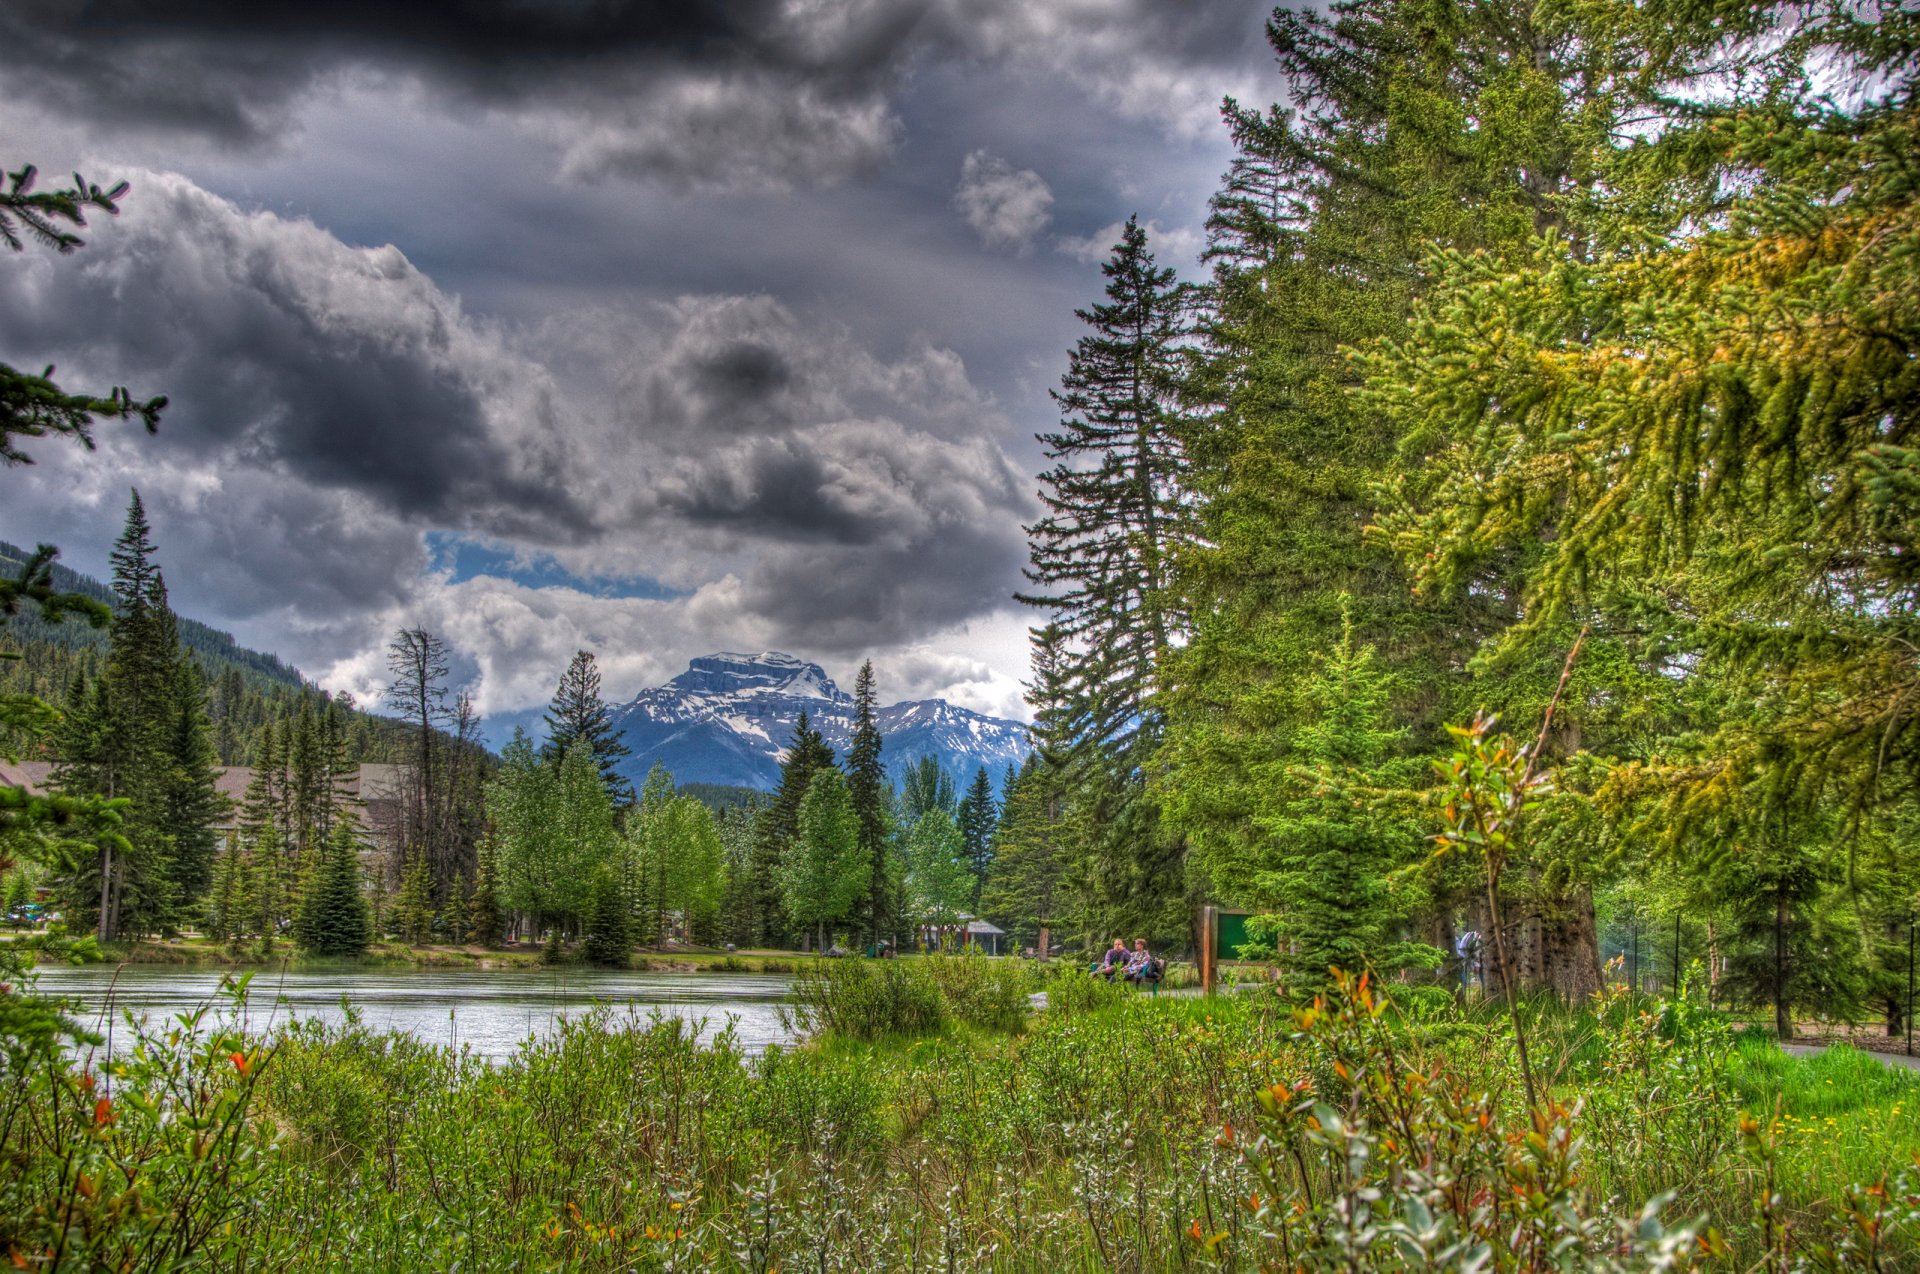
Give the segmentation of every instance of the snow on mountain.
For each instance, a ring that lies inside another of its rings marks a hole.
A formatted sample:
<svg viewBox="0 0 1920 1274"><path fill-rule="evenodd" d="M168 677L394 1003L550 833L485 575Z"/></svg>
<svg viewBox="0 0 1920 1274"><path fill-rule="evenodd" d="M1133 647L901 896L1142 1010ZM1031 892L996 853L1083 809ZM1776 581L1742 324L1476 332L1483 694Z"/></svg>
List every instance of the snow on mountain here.
<svg viewBox="0 0 1920 1274"><path fill-rule="evenodd" d="M804 711L840 758L850 745L855 716L853 698L838 687L819 665L778 652L755 654L722 652L693 659L687 671L610 712L632 755L621 762L621 772L638 787L656 761L665 765L678 782L721 783L771 790L778 785L780 765L800 714ZM896 779L906 766L932 755L960 787L984 764L997 782L1006 765L1021 763L1031 750L1026 725L990 717L938 700L913 700L877 709L875 718L883 740L883 761Z"/></svg>

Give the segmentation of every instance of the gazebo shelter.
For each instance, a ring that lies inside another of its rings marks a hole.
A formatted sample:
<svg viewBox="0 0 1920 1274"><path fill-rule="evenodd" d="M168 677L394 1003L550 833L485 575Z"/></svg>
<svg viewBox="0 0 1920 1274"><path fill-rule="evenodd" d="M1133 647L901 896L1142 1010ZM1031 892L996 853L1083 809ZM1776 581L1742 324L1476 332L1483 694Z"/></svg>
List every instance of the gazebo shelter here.
<svg viewBox="0 0 1920 1274"><path fill-rule="evenodd" d="M999 955L998 944L1005 931L985 920L976 918L967 922L964 929L966 943L973 946L987 945L989 955Z"/></svg>

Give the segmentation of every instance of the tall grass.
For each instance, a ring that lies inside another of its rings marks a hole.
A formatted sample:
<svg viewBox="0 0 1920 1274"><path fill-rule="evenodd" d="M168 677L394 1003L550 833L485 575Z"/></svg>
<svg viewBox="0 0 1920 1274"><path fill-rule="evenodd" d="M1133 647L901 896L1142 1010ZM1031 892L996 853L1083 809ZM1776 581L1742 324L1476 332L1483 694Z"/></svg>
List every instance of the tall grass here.
<svg viewBox="0 0 1920 1274"><path fill-rule="evenodd" d="M1029 996L1038 983L1029 968L1019 961L969 955L939 955L897 960L820 959L802 967L794 977L787 1023L803 1036L830 1035L869 1041L892 1036L910 1037L937 1034L954 1023L989 1031L1010 1032L1022 1028L1031 1007Z"/></svg>
<svg viewBox="0 0 1920 1274"><path fill-rule="evenodd" d="M1300 1015L1268 994L1213 1000L1136 997L1034 1015L1009 1035L979 1028L909 1035L902 1021L960 1020L943 978L983 1026L1000 1018L1018 982L964 983L965 964L843 961L821 966L822 1008L859 1029L750 1058L726 1030L705 1047L684 1023L597 1011L497 1064L347 1023L294 1026L249 1042L213 1022L156 1025L111 1064L56 1041L9 1064L0 1139L0 1250L43 1269L166 1268L233 1270L890 1270L1491 1269L1816 1268L1823 1248L1843 1267L1911 1268L1919 1260L1897 1180L1880 1197L1844 1189L1897 1167L1920 1142L1909 1120L1914 1080L1864 1071L1840 1054L1806 1063L1763 1052L1694 1007L1615 998L1533 1023L1555 1102L1529 1115L1499 1021L1425 1010L1407 1014L1357 996ZM1861 1168L1741 1115L1885 1123L1887 1158ZM1878 1255L1861 1245L1862 1217L1876 1206ZM1752 1206L1770 1180L1779 1201L1764 1216ZM104 1119L92 1103L113 1086Z"/></svg>

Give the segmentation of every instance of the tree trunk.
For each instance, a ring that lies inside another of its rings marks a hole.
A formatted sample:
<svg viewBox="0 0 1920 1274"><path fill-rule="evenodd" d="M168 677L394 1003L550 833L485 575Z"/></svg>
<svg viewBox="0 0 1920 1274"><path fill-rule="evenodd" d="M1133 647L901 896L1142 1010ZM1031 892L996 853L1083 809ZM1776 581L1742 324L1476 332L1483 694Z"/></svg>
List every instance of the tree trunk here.
<svg viewBox="0 0 1920 1274"><path fill-rule="evenodd" d="M113 870L113 855L110 847L103 847L102 852L99 911L97 925L97 940L101 943L107 943L112 937L109 930L110 920L109 902L110 898L110 886Z"/></svg>
<svg viewBox="0 0 1920 1274"><path fill-rule="evenodd" d="M1579 888L1569 897L1558 901L1540 920L1541 984L1552 988L1568 1005L1578 1005L1602 990L1603 982L1599 957L1593 899L1590 889Z"/></svg>
<svg viewBox="0 0 1920 1274"><path fill-rule="evenodd" d="M1775 1004L1776 1032L1781 1040L1793 1039L1793 1026L1789 1010L1786 982L1785 935L1788 918L1788 899L1784 888L1779 888L1776 895L1774 996Z"/></svg>

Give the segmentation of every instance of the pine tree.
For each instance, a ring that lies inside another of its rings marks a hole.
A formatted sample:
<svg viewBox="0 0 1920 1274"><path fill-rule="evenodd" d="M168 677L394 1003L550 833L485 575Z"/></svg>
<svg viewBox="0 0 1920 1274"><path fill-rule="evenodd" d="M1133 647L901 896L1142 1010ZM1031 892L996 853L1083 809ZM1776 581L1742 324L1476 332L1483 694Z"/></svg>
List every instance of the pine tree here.
<svg viewBox="0 0 1920 1274"><path fill-rule="evenodd" d="M799 839L801 806L817 772L835 766L833 753L802 711L783 764L781 784L771 800L756 816L754 848L750 868L757 945L783 946L792 932L787 911L784 864Z"/></svg>
<svg viewBox="0 0 1920 1274"><path fill-rule="evenodd" d="M497 946L503 937L503 919L501 911L498 854L493 838L489 837L480 844L476 874L469 902L467 928L474 943L488 947Z"/></svg>
<svg viewBox="0 0 1920 1274"><path fill-rule="evenodd" d="M364 954L372 939L372 917L362 887L358 840L351 820L339 819L313 870L294 929L295 941L307 952L330 956L356 956Z"/></svg>
<svg viewBox="0 0 1920 1274"><path fill-rule="evenodd" d="M1402 953L1394 937L1412 902L1389 895L1388 876L1423 860L1428 849L1409 802L1383 793L1410 789L1420 778L1418 761L1392 759L1403 732L1389 725L1392 679L1378 668L1372 648L1356 648L1350 623L1302 692L1314 713L1299 734L1299 763L1273 769L1266 779L1281 797L1263 829L1272 838L1273 850L1252 879L1221 881L1236 896L1273 910L1271 926L1288 975L1287 990L1306 999L1330 986L1330 971L1389 973L1401 964Z"/></svg>
<svg viewBox="0 0 1920 1274"><path fill-rule="evenodd" d="M1032 753L1008 786L993 837L994 866L982 896L981 910L1019 939L1031 939L1037 947L1049 948L1066 918L1069 903L1067 885L1071 833L1063 821L1063 800L1041 752Z"/></svg>
<svg viewBox="0 0 1920 1274"><path fill-rule="evenodd" d="M253 891L253 884L248 878L244 855L236 832L228 832L224 850L215 864L208 909L208 932L211 937L236 943L246 936L248 922L248 906L246 901Z"/></svg>
<svg viewBox="0 0 1920 1274"><path fill-rule="evenodd" d="M869 864L869 889L864 905L869 950L876 950L883 937L891 932L896 920L892 914L889 865L890 843L888 820L890 805L886 776L881 757L883 744L874 716L876 699L872 661L865 661L859 671L855 687L856 720L847 759L846 773L855 816L859 825L859 845Z"/></svg>
<svg viewBox="0 0 1920 1274"><path fill-rule="evenodd" d="M1104 269L1107 300L1077 314L1091 329L1070 353L1067 373L1054 397L1063 414L1060 429L1038 435L1055 465L1041 476L1046 517L1028 529L1031 563L1026 576L1039 590L1020 599L1047 610L1056 641L1057 685L1079 728L1061 759L1075 774L1075 799L1087 803L1107 840L1102 853L1117 869L1101 878L1114 919L1142 926L1176 924L1185 849L1162 829L1146 782L1162 737L1162 709L1156 692L1163 660L1185 623L1171 586L1172 559L1190 537L1185 454L1175 411L1176 374L1189 311L1189 291L1155 263L1137 218L1130 220Z"/></svg>
<svg viewBox="0 0 1920 1274"><path fill-rule="evenodd" d="M609 967L625 967L629 965L632 946L630 907L617 875L608 867L603 866L593 877L590 893L591 900L585 927L585 953L592 963Z"/></svg>
<svg viewBox="0 0 1920 1274"><path fill-rule="evenodd" d="M0 822L14 847L58 861L65 879L57 882L75 918L96 907L98 935L117 933L115 879L130 868L126 858L141 849L122 833L127 821L99 787L65 788L53 799L32 796L24 787L0 783ZM152 433L167 402L163 396L138 403L123 386L100 396L65 392L53 380L50 366L36 376L0 363L0 467L33 462L21 448L22 440L54 436L74 439L90 450L95 420L139 418ZM37 191L35 166L26 164L8 174L0 193L0 241L19 253L29 238L63 256L83 245L77 233L90 210L115 215L128 187L125 181L104 189L75 175L74 186ZM16 616L26 602L45 623L75 616L97 627L108 623L107 609L91 597L58 591L52 580L57 548L43 543L23 561L16 577L0 576L0 620ZM38 694L0 694L0 734L35 742L45 737L50 715ZM72 857L90 843L96 848L90 862L75 864ZM103 760L104 740L96 736L89 766ZM56 851L47 833L56 825L65 848Z"/></svg>
<svg viewBox="0 0 1920 1274"><path fill-rule="evenodd" d="M958 825L963 842L964 854L972 880L970 902L976 914L980 911L981 895L993 865L993 833L998 817L989 777L983 765L978 768L966 796L960 803Z"/></svg>
<svg viewBox="0 0 1920 1274"><path fill-rule="evenodd" d="M435 915L432 874L424 852L414 852L402 876L401 887L392 903L391 924L404 941L417 945L431 941Z"/></svg>
<svg viewBox="0 0 1920 1274"><path fill-rule="evenodd" d="M616 806L632 799L631 785L618 772L618 762L632 754L613 725L608 709L601 697L601 679L594 653L581 649L574 654L557 687L544 719L549 738L542 749L543 759L555 764L576 741L584 739L595 757L602 780Z"/></svg>
<svg viewBox="0 0 1920 1274"><path fill-rule="evenodd" d="M64 883L69 910L90 916L100 940L176 927L208 883L214 849L208 825L217 814L204 704L169 605L143 505L136 490L131 496L126 524L112 552L114 604L106 669L84 701L72 701L81 714L60 738L65 759L59 778L63 791L127 801L120 837L104 842L97 858L81 865Z"/></svg>
<svg viewBox="0 0 1920 1274"><path fill-rule="evenodd" d="M165 768L161 776L162 828L172 845L168 870L173 888L181 901L189 905L205 897L211 886L214 861L219 851L215 828L231 807L217 789L218 757L212 745L210 723L206 707L204 678L194 660L182 650L175 660L172 698L166 709Z"/></svg>

